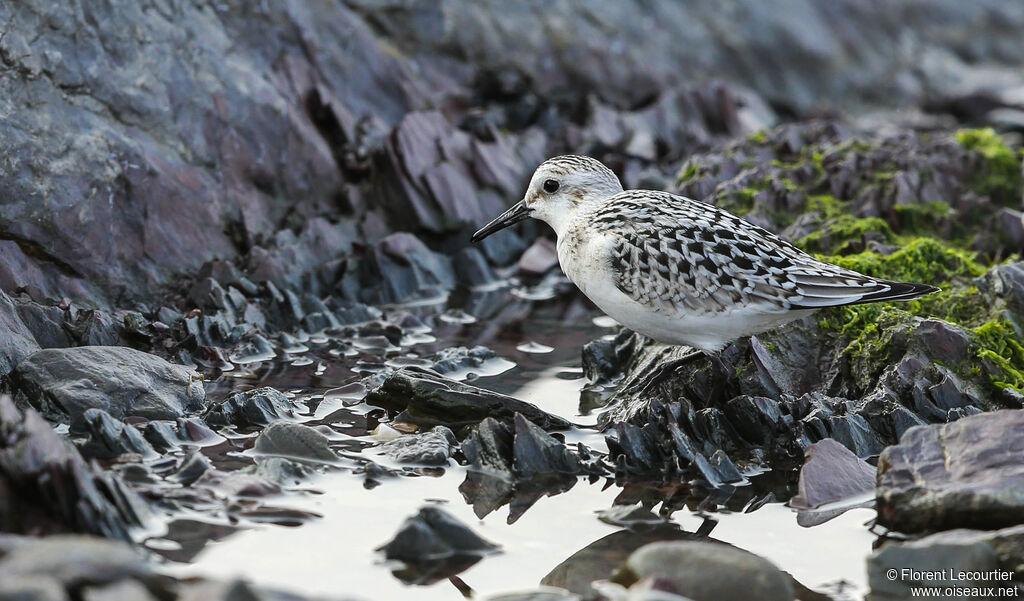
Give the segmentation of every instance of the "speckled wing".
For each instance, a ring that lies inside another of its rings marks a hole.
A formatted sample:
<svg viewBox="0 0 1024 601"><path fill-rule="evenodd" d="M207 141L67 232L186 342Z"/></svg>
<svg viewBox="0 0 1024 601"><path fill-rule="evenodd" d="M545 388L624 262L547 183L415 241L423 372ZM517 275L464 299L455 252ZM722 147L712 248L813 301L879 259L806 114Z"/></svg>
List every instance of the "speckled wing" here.
<svg viewBox="0 0 1024 601"><path fill-rule="evenodd" d="M611 239L611 264L618 288L636 301L666 313L716 313L740 307L749 307L772 313L878 301L910 299L935 289L929 286L891 282L873 278L817 260L772 233L713 206L663 192L626 191L610 199L593 216L593 225Z"/></svg>

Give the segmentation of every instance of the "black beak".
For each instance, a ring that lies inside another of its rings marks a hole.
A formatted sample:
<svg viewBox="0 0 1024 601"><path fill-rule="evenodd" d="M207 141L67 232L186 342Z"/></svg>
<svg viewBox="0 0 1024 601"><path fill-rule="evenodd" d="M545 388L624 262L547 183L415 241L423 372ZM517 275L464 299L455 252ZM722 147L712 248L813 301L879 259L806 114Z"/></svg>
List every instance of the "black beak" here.
<svg viewBox="0 0 1024 601"><path fill-rule="evenodd" d="M527 207L524 201L519 201L514 205L482 228L474 234L471 239L472 242L477 242L500 230L515 224L527 218L533 210Z"/></svg>

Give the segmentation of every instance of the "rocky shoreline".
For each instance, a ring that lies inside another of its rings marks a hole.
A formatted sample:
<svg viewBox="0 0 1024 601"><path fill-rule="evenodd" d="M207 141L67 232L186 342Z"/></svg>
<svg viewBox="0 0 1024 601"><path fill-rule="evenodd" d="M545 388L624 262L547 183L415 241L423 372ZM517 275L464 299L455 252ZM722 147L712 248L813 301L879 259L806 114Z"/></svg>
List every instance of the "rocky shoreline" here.
<svg viewBox="0 0 1024 601"><path fill-rule="evenodd" d="M452 3L157 3L152 8L99 6L86 10L35 0L0 8L4 152L0 160L0 599L289 599L293 596L238 582L172 578L159 572L157 556L188 562L211 540L253 524L302 525L319 517L287 505L315 475L341 470L371 489L387 479L465 469L459 491L479 518L508 505L511 524L545 496L567 493L581 480L623 487L623 506L643 513L602 517L651 544L606 543L619 553L586 582L544 581L559 588L500 599L672 598L824 598L761 557L664 524L677 511L746 511L788 500L807 527L874 502L879 546L867 564L873 600L905 598L914 581L885 578L888 568L1005 570L1024 583L1021 421L1024 410L1024 193L1022 182L1021 12L999 2L929 4L903 0L882 11L853 1L806 7L801 24L745 1L728 26L737 42L726 40L718 11L634 2L559 5L540 12L485 1L471 11ZM877 276L937 284L943 291L918 301L828 310L726 348L721 367L623 330L582 345L583 404L599 413L600 445L566 442L572 420L488 387L487 377L512 365L491 347L545 302L565 302L562 325L589 318L590 309L558 271L552 242L534 223L469 246L468 233L520 196L524 178L546 157L566 150L596 156L617 171L626 186L665 189L722 206L834 262ZM453 577L498 549L429 504L403 525L381 554L408 565L400 580L422 584ZM311 364L317 386L293 385L287 369ZM215 525L190 534L189 515ZM165 534L178 548L147 548ZM675 579L683 566L703 577ZM858 77L831 77L838 65ZM475 321L473 340L458 338Z"/></svg>

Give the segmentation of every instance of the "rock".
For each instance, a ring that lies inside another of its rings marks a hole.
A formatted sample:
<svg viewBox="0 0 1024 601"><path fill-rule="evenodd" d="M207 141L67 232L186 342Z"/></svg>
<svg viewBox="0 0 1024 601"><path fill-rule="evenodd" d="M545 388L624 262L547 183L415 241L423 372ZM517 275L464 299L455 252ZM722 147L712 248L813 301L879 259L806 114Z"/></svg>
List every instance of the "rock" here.
<svg viewBox="0 0 1024 601"><path fill-rule="evenodd" d="M878 471L878 522L891 529L913 533L955 528L998 528L1024 522L1024 457L1019 433L1024 426L1024 410L1002 410L967 417L948 424L913 427L905 432L898 445L887 448L880 457Z"/></svg>
<svg viewBox="0 0 1024 601"><path fill-rule="evenodd" d="M532 276L541 276L553 268L558 264L557 252L554 243L545 238L539 238L534 244L527 249L519 259L518 270L521 273Z"/></svg>
<svg viewBox="0 0 1024 601"><path fill-rule="evenodd" d="M547 430L567 429L571 426L566 420L543 411L534 405L503 395L447 379L429 370L417 367L406 367L389 376L382 385L367 395L366 402L392 411L402 411L398 420L425 425L443 424L451 427L479 422L488 416L503 420L511 420L515 413L521 413L525 418Z"/></svg>
<svg viewBox="0 0 1024 601"><path fill-rule="evenodd" d="M255 442L254 449L257 453L281 456L304 460L332 463L337 461L338 457L329 445L329 439L324 435L311 427L290 422L279 422L273 423L260 433Z"/></svg>
<svg viewBox="0 0 1024 601"><path fill-rule="evenodd" d="M0 395L0 490L5 501L0 506L0 531L34 533L77 532L98 534L109 538L130 541L132 529L145 526L150 518L148 506L112 472L94 472L70 442L59 437L48 423L34 410L18 411L10 397Z"/></svg>
<svg viewBox="0 0 1024 601"><path fill-rule="evenodd" d="M795 595L790 578L767 560L731 545L698 541L653 542L634 552L613 579L617 582L627 585L653 575L671 585L673 592L695 601L736 601L754 599L762 601L792 601Z"/></svg>
<svg viewBox="0 0 1024 601"><path fill-rule="evenodd" d="M797 523L805 527L821 524L853 508L873 505L875 488L876 469L858 457L844 446L832 439L824 439L805 448L805 462L800 472L797 495L791 499L789 505L798 510Z"/></svg>
<svg viewBox="0 0 1024 601"><path fill-rule="evenodd" d="M36 408L52 419L71 422L73 428L79 430L84 427L84 412L90 408L102 409L116 419L133 416L155 419L173 419L202 408L205 397L201 377L187 367L172 364L158 357L126 347L76 347L78 348L40 350L22 361L12 375L12 381Z"/></svg>
<svg viewBox="0 0 1024 601"><path fill-rule="evenodd" d="M541 485L547 480L568 480L574 483L580 467L578 460L562 443L548 434L521 414L516 413L514 417L513 468L516 478L535 484Z"/></svg>
<svg viewBox="0 0 1024 601"><path fill-rule="evenodd" d="M936 597L986 599L1021 595L1021 566L1024 561L1024 525L994 531L952 530L909 541L889 540L868 558L868 576L872 601L900 601L913 597L913 588L932 587L942 590L956 589L955 593L946 593ZM1001 590L986 592L991 587ZM974 588L977 594L969 594Z"/></svg>
<svg viewBox="0 0 1024 601"><path fill-rule="evenodd" d="M152 459L159 455L137 429L118 420L102 409L90 408L83 415L88 433L88 438L82 446L82 450L87 456L104 459L114 458L127 453L136 453L144 459Z"/></svg>
<svg viewBox="0 0 1024 601"><path fill-rule="evenodd" d="M462 445L462 450L468 462L466 479L458 488L468 503L472 503L476 516L482 518L511 500L515 485L515 479L512 472L513 432L509 426L488 416L478 424L465 439Z"/></svg>
<svg viewBox="0 0 1024 601"><path fill-rule="evenodd" d="M143 555L124 542L111 541L96 537L61 535L41 539L7 535L0 535L0 583L12 578L30 576L45 576L69 591L78 591L87 586L96 587L127 580L137 582L156 598L163 600L175 598L175 586L171 578L155 572Z"/></svg>
<svg viewBox="0 0 1024 601"><path fill-rule="evenodd" d="M437 426L427 432L405 436L382 444L381 449L399 463L410 463L441 466L448 464L448 460L457 445L457 440L451 430L443 426Z"/></svg>
<svg viewBox="0 0 1024 601"><path fill-rule="evenodd" d="M38 350L39 346L32 334L21 320L13 301L0 289L0 378L6 377L21 360Z"/></svg>
<svg viewBox="0 0 1024 601"><path fill-rule="evenodd" d="M387 559L403 561L407 566L405 570L400 570L395 574L405 582L425 584L457 574L475 563L485 556L497 552L499 547L481 538L469 528L441 509L434 506L423 506L416 515L409 518L402 524L392 540L379 548Z"/></svg>
<svg viewBox="0 0 1024 601"><path fill-rule="evenodd" d="M296 419L298 407L286 396L278 390L268 387L262 387L257 389L235 394L219 404L211 406L204 418L213 426L233 425L245 428L266 426L281 419Z"/></svg>
<svg viewBox="0 0 1024 601"><path fill-rule="evenodd" d="M144 585L135 581L129 580L124 580L100 587L92 587L85 589L83 596L83 601L156 601L156 598L150 594Z"/></svg>

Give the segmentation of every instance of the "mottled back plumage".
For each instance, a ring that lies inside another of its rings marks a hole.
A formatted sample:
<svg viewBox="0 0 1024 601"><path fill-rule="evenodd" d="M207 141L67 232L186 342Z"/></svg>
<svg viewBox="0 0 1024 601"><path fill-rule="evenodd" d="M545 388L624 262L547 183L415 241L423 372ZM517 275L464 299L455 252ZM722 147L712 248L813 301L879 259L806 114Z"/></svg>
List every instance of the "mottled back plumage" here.
<svg viewBox="0 0 1024 601"><path fill-rule="evenodd" d="M624 192L610 198L593 212L590 226L613 237L612 267L620 290L635 300L660 311L713 313L730 310L738 305L761 304L768 310L796 310L888 300L898 300L935 290L929 286L893 282L874 278L818 260L776 235L716 207L664 192L632 190Z"/></svg>

